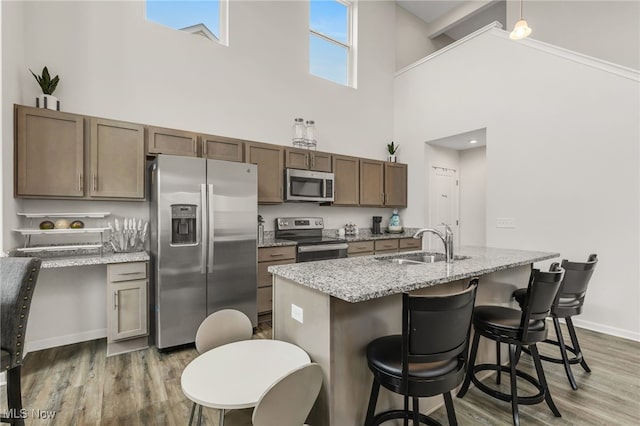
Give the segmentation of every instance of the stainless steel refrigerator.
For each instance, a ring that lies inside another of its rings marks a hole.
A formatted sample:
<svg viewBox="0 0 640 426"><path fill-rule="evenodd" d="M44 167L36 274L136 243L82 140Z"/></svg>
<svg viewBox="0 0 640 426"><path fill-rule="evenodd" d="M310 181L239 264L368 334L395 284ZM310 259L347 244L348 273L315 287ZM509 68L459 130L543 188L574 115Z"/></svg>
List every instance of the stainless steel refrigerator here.
<svg viewBox="0 0 640 426"><path fill-rule="evenodd" d="M158 155L151 167L151 245L153 269L155 312L155 334L157 347L161 349L194 342L197 328L207 315L225 308L237 309L247 314L255 327L257 320L256 293L257 253L257 167L251 164L165 155Z"/></svg>

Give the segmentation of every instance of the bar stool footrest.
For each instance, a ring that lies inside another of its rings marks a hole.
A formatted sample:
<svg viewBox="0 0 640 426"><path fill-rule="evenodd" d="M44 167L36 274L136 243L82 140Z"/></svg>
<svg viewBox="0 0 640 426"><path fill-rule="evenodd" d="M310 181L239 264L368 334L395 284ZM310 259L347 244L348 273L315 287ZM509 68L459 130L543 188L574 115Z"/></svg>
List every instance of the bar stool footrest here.
<svg viewBox="0 0 640 426"><path fill-rule="evenodd" d="M488 386L475 377L477 372L484 371L501 371L509 374L511 371L509 367L495 364L480 364L474 366L471 379L478 389L487 394L493 397L506 402L512 402L512 395L497 390ZM520 370L516 369L516 375L533 385L538 391L536 395L522 396L519 393L517 397L519 405L530 405L537 404L543 401L545 397L545 394L541 385L536 378Z"/></svg>
<svg viewBox="0 0 640 426"><path fill-rule="evenodd" d="M573 365L581 363L583 359L582 352L578 353L573 347L568 345L565 342L565 349L570 352L576 356L567 359L568 363ZM559 364L564 364L563 359L544 355L540 354L540 358L545 361L554 363ZM544 339L543 343L551 344L560 347L560 343L558 341L550 339ZM523 347L522 351L530 355L530 352L528 348Z"/></svg>
<svg viewBox="0 0 640 426"><path fill-rule="evenodd" d="M375 416L370 426L376 426L381 424L390 420L399 419L404 419L413 420L413 411L395 410L391 410L389 411L383 412L376 415ZM419 415L420 423L432 426L443 426L442 424L435 420L421 413Z"/></svg>

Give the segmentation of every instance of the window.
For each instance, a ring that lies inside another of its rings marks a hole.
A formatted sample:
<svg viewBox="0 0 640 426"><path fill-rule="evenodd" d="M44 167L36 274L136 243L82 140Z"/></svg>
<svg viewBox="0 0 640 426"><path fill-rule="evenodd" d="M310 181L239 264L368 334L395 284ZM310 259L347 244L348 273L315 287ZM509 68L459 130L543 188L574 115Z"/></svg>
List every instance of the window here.
<svg viewBox="0 0 640 426"><path fill-rule="evenodd" d="M227 22L228 0L146 0L146 19L174 29L189 32L227 45Z"/></svg>
<svg viewBox="0 0 640 426"><path fill-rule="evenodd" d="M310 73L317 76L343 85L356 87L356 68L354 36L356 32L354 29L356 21L356 3L339 0L310 0L310 34L309 59Z"/></svg>

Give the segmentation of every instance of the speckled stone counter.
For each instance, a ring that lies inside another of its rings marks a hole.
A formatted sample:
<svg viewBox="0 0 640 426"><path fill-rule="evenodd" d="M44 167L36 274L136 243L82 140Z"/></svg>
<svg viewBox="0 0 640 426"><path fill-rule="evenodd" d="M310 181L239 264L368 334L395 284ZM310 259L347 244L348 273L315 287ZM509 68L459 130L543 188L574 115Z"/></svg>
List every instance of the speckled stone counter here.
<svg viewBox="0 0 640 426"><path fill-rule="evenodd" d="M400 233L393 233L385 232L381 234L372 234L370 228L366 228L360 229L358 235L354 236L345 236L346 240L349 242L371 240L378 240L400 238L411 238L419 228L404 228L404 231Z"/></svg>
<svg viewBox="0 0 640 426"><path fill-rule="evenodd" d="M82 266L108 264L147 261L150 259L149 255L143 251L141 252L121 253L105 252L102 257L98 254L73 255L65 256L34 256L42 259L41 266L42 269L47 269L71 267ZM11 252L6 255L15 255L15 253Z"/></svg>
<svg viewBox="0 0 640 426"><path fill-rule="evenodd" d="M390 256L369 256L285 265L270 266L267 270L271 273L345 301L353 303L419 289L430 286L482 275L501 270L558 257L559 253L554 253L479 247L463 247L456 254L470 257L463 260L457 260L452 264L437 262L429 264L399 264L377 259Z"/></svg>
<svg viewBox="0 0 640 426"><path fill-rule="evenodd" d="M275 232L271 231L265 231L264 239L263 243L259 243L258 246L260 248L266 247L287 246L295 246L296 242L294 241L278 239L275 238Z"/></svg>

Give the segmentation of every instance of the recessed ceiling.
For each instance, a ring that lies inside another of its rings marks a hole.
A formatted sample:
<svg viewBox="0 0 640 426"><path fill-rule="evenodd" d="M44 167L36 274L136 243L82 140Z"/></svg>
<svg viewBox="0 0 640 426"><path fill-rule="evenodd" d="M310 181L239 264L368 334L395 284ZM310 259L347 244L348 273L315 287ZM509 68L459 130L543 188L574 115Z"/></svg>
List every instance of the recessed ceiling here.
<svg viewBox="0 0 640 426"><path fill-rule="evenodd" d="M475 130L442 138L426 142L431 145L457 150L466 150L486 146L486 128L484 128ZM476 140L476 143L470 143L471 140Z"/></svg>

